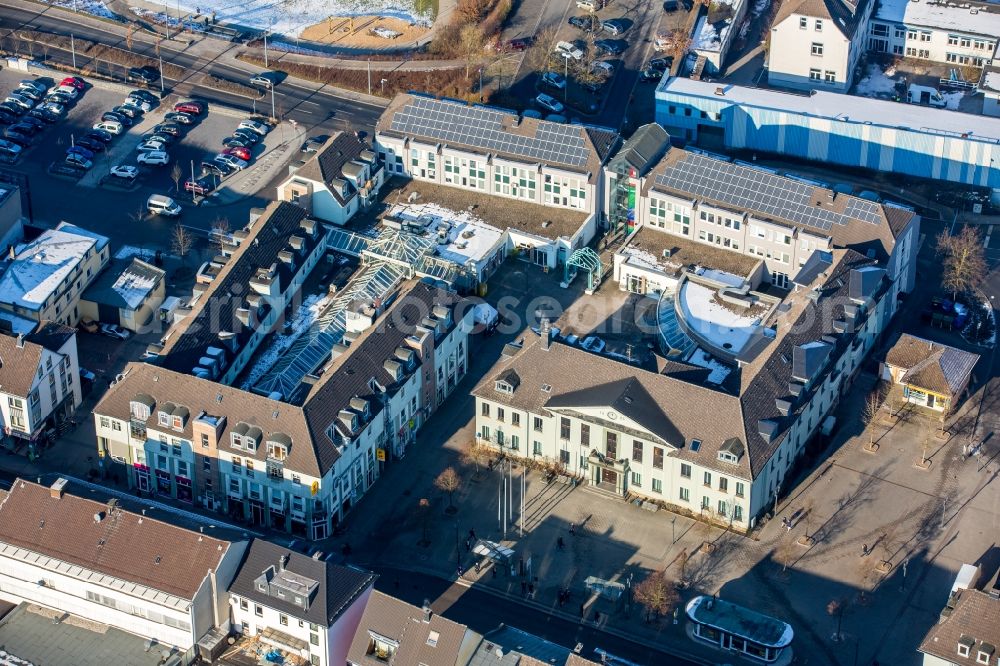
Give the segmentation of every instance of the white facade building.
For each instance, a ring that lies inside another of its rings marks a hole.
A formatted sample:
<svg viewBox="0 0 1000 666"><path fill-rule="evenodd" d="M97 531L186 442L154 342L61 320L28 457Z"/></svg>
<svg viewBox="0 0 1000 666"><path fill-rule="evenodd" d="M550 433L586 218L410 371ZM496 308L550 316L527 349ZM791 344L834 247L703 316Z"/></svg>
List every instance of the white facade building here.
<svg viewBox="0 0 1000 666"><path fill-rule="evenodd" d="M0 598L13 604L29 602L111 626L172 648L184 664L193 661L197 642L215 627L229 629L228 603L224 592L235 575L247 542L225 540L165 523L152 517L129 512L112 503L103 503L68 494L66 480L60 479L50 488L17 479L0 506Z"/></svg>
<svg viewBox="0 0 1000 666"><path fill-rule="evenodd" d="M28 440L33 447L46 427L57 425L69 417L82 402L82 392L80 381L75 329L46 321L34 332L26 336L0 335L0 413L4 439Z"/></svg>
<svg viewBox="0 0 1000 666"><path fill-rule="evenodd" d="M542 206L577 211L583 214L582 235L576 231L553 240L539 228L534 234L530 228L511 229L513 247L538 251L536 262L553 268L568 257L569 252L590 242L596 232L602 207L601 166L621 141L616 132L606 128L561 124L519 116L515 113L490 107L473 106L411 94L401 94L396 97L381 117L376 129L376 150L388 174Z"/></svg>
<svg viewBox="0 0 1000 666"><path fill-rule="evenodd" d="M954 3L930 1L892 0L881 0L877 10L871 21L867 46L869 51L960 66L981 67L991 61L995 54L1000 33L1000 8L990 3Z"/></svg>
<svg viewBox="0 0 1000 666"><path fill-rule="evenodd" d="M246 636L255 636L262 642L299 657L312 666L339 666L346 663L348 650L372 591L376 575L311 558L262 540L254 540L229 591L233 628Z"/></svg>
<svg viewBox="0 0 1000 666"><path fill-rule="evenodd" d="M866 46L869 20L875 0L793 0L782 4L772 24L768 54L768 83L774 86L809 90L820 89L837 92L847 92L854 82L857 64Z"/></svg>

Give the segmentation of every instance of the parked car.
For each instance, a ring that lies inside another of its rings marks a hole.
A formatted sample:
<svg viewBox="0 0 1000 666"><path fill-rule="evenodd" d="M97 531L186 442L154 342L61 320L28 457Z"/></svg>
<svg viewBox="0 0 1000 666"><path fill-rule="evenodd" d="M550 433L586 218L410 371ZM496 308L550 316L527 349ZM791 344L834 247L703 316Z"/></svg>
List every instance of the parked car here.
<svg viewBox="0 0 1000 666"><path fill-rule="evenodd" d="M610 34L615 36L623 34L628 29L628 23L621 19L608 19L601 22L601 29Z"/></svg>
<svg viewBox="0 0 1000 666"><path fill-rule="evenodd" d="M151 151L140 153L135 160L140 164L151 166L162 166L168 164L169 160L169 155L165 151L159 150L149 150Z"/></svg>
<svg viewBox="0 0 1000 666"><path fill-rule="evenodd" d="M77 327L79 330L90 333L97 333L100 329L100 325L96 322L88 318L82 318Z"/></svg>
<svg viewBox="0 0 1000 666"><path fill-rule="evenodd" d="M26 115L21 118L20 122L31 126L35 128L40 131L46 128L48 124L41 120L30 115Z"/></svg>
<svg viewBox="0 0 1000 666"><path fill-rule="evenodd" d="M258 121L247 119L240 122L237 129L243 129L252 131L264 137L271 129L271 127L265 123Z"/></svg>
<svg viewBox="0 0 1000 666"><path fill-rule="evenodd" d="M25 79L20 81L18 87L21 88L31 88L43 93L47 90L48 86L42 82L36 79Z"/></svg>
<svg viewBox="0 0 1000 666"><path fill-rule="evenodd" d="M126 116L134 120L138 119L141 115L141 110L131 106L127 106L123 104L115 107L111 110L115 113Z"/></svg>
<svg viewBox="0 0 1000 666"><path fill-rule="evenodd" d="M151 66L144 66L142 67L133 67L128 70L127 79L141 82L148 85L156 82L160 77L160 75L156 68Z"/></svg>
<svg viewBox="0 0 1000 666"><path fill-rule="evenodd" d="M325 144L328 139L326 136L315 136L307 139L302 146L301 151L305 153L315 153ZM224 140L224 145L226 145Z"/></svg>
<svg viewBox="0 0 1000 666"><path fill-rule="evenodd" d="M555 53L565 58L570 58L578 61L582 59L584 54L582 50L572 43L565 41L559 41L555 47Z"/></svg>
<svg viewBox="0 0 1000 666"><path fill-rule="evenodd" d="M674 60L673 56L666 56L668 57L663 57L651 59L647 64L647 69L652 69L663 72L670 68Z"/></svg>
<svg viewBox="0 0 1000 666"><path fill-rule="evenodd" d="M15 117L19 117L27 111L22 106L9 102L5 101L0 104L0 110Z"/></svg>
<svg viewBox="0 0 1000 666"><path fill-rule="evenodd" d="M136 109L144 113L150 111L155 107L149 101L131 97L124 101L122 106L131 107Z"/></svg>
<svg viewBox="0 0 1000 666"><path fill-rule="evenodd" d="M75 153L71 153L67 154L64 161L69 164L76 166L84 170L89 170L93 165L93 161Z"/></svg>
<svg viewBox="0 0 1000 666"><path fill-rule="evenodd" d="M26 87L17 89L16 94L29 98L37 103L42 97L43 93L33 88L28 88Z"/></svg>
<svg viewBox="0 0 1000 666"><path fill-rule="evenodd" d="M30 146L32 143L32 139L30 135L17 130L13 126L5 129L4 132L4 138L11 142L15 143L24 147Z"/></svg>
<svg viewBox="0 0 1000 666"><path fill-rule="evenodd" d="M61 116L47 109L41 107L31 110L25 117L31 117L50 125L60 120ZM5 111L0 110L0 123L5 122L9 124L16 121L16 117L9 120L4 119L9 117Z"/></svg>
<svg viewBox="0 0 1000 666"><path fill-rule="evenodd" d="M91 151L79 145L75 145L66 150L67 157L69 155L77 155L85 159L92 161L94 157L94 153Z"/></svg>
<svg viewBox="0 0 1000 666"><path fill-rule="evenodd" d="M235 171L235 169L226 164L209 160L201 161L201 167L204 173L208 173L213 174L221 178L229 175Z"/></svg>
<svg viewBox="0 0 1000 666"><path fill-rule="evenodd" d="M151 104L157 104L159 100L155 95L147 90L139 89L128 92L127 98L145 101Z"/></svg>
<svg viewBox="0 0 1000 666"><path fill-rule="evenodd" d="M157 124L153 129L153 132L159 134L163 135L163 134L175 137L179 137L182 132L181 128L176 124L167 122Z"/></svg>
<svg viewBox="0 0 1000 666"><path fill-rule="evenodd" d="M567 84L566 79L560 74L553 72L546 72L542 74L540 81L543 85L549 86L558 90L564 90Z"/></svg>
<svg viewBox="0 0 1000 666"><path fill-rule="evenodd" d="M15 156L21 153L23 150L22 146L5 139L0 139L0 151L10 156Z"/></svg>
<svg viewBox="0 0 1000 666"><path fill-rule="evenodd" d="M662 71L650 68L646 68L640 72L640 80L643 82L659 82L663 76L664 72Z"/></svg>
<svg viewBox="0 0 1000 666"><path fill-rule="evenodd" d="M76 144L88 149L95 153L103 152L105 149L105 144L95 139L86 136L75 140Z"/></svg>
<svg viewBox="0 0 1000 666"><path fill-rule="evenodd" d="M75 101L67 95L57 92L53 92L46 96L44 100L45 103L55 103L66 107L71 106Z"/></svg>
<svg viewBox="0 0 1000 666"><path fill-rule="evenodd" d="M60 81L59 86L71 86L75 88L80 91L84 90L86 85L85 81L81 77L71 76L65 78Z"/></svg>
<svg viewBox="0 0 1000 666"><path fill-rule="evenodd" d="M213 161L220 162L229 166L236 170L243 170L248 166L248 162L232 155L221 153L213 157Z"/></svg>
<svg viewBox="0 0 1000 666"><path fill-rule="evenodd" d="M4 101L7 103L15 105L20 108L22 113L29 111L35 106L35 102L29 98L15 93L6 97Z"/></svg>
<svg viewBox="0 0 1000 666"><path fill-rule="evenodd" d="M577 7L590 12L596 12L603 8L605 3L604 0L577 0L576 3Z"/></svg>
<svg viewBox="0 0 1000 666"><path fill-rule="evenodd" d="M6 110L0 110L0 124L10 124L16 121L18 116ZM33 111L30 113L34 113L34 109Z"/></svg>
<svg viewBox="0 0 1000 666"><path fill-rule="evenodd" d="M593 73L607 77L613 76L615 72L615 68L613 64L607 61L597 60L592 63L590 68Z"/></svg>
<svg viewBox="0 0 1000 666"><path fill-rule="evenodd" d="M184 182L183 187L185 191L202 196L208 195L214 188L214 179L208 178L200 178L196 180L189 179Z"/></svg>
<svg viewBox="0 0 1000 666"><path fill-rule="evenodd" d="M195 116L201 116L205 111L205 106L202 102L190 100L188 101L179 102L174 105L174 111L186 113Z"/></svg>
<svg viewBox="0 0 1000 666"><path fill-rule="evenodd" d="M564 109L563 104L554 98L541 92L535 99L536 104L554 113L561 113Z"/></svg>
<svg viewBox="0 0 1000 666"><path fill-rule="evenodd" d="M141 139L142 142L147 142L154 141L162 143L166 147L174 144L176 141L175 137L170 135L153 133L145 134Z"/></svg>
<svg viewBox="0 0 1000 666"><path fill-rule="evenodd" d="M245 147L247 148L253 145L244 138L234 137L227 137L222 141L222 145L226 148L235 147Z"/></svg>
<svg viewBox="0 0 1000 666"><path fill-rule="evenodd" d="M233 132L233 136L249 143L250 146L255 145L261 141L261 135L256 132L249 129L244 128L242 129L238 129Z"/></svg>
<svg viewBox="0 0 1000 666"><path fill-rule="evenodd" d="M85 135L84 138L89 138L97 140L105 144L110 143L114 137L110 132L102 129L95 129Z"/></svg>
<svg viewBox="0 0 1000 666"><path fill-rule="evenodd" d="M49 101L44 103L39 107L31 112L38 111L42 112L44 114L48 114L57 118L61 118L66 114L66 110L65 106L53 101Z"/></svg>
<svg viewBox="0 0 1000 666"><path fill-rule="evenodd" d="M92 129L97 130L102 130L116 136L121 134L124 130L123 126L120 122L114 121L101 121L92 125Z"/></svg>
<svg viewBox="0 0 1000 666"><path fill-rule="evenodd" d="M76 87L69 85L59 86L52 92L65 95L74 100L79 96L80 92Z"/></svg>
<svg viewBox="0 0 1000 666"><path fill-rule="evenodd" d="M120 340L127 340L131 335L130 331L116 324L101 323L100 326L100 332L104 335Z"/></svg>
<svg viewBox="0 0 1000 666"><path fill-rule="evenodd" d="M133 179L137 177L139 173L138 167L131 165L117 165L112 167L110 171L111 175L123 179Z"/></svg>
<svg viewBox="0 0 1000 666"><path fill-rule="evenodd" d="M597 50L612 55L619 55L624 52L625 46L619 41L603 39L595 41L594 45Z"/></svg>
<svg viewBox="0 0 1000 666"><path fill-rule="evenodd" d="M522 52L529 48L534 42L533 37L525 37L512 39L507 42L507 47L509 51Z"/></svg>
<svg viewBox="0 0 1000 666"><path fill-rule="evenodd" d="M568 19L569 24L585 32L593 32L596 30L597 20L593 15L587 15L585 16L573 16Z"/></svg>
<svg viewBox="0 0 1000 666"><path fill-rule="evenodd" d="M677 11L679 6L677 0L665 0L663 3L663 11L669 13Z"/></svg>
<svg viewBox="0 0 1000 666"><path fill-rule="evenodd" d="M164 119L165 121L178 123L182 125L190 125L194 123L195 119L191 114L173 111L165 114Z"/></svg>
<svg viewBox="0 0 1000 666"><path fill-rule="evenodd" d="M125 127L131 127L135 122L129 117L123 114L119 114L113 111L103 112L101 119L103 121L111 121L118 122Z"/></svg>
<svg viewBox="0 0 1000 666"><path fill-rule="evenodd" d="M236 157L241 160L248 162L252 159L252 153L247 147L228 147L223 152L224 155L231 155Z"/></svg>

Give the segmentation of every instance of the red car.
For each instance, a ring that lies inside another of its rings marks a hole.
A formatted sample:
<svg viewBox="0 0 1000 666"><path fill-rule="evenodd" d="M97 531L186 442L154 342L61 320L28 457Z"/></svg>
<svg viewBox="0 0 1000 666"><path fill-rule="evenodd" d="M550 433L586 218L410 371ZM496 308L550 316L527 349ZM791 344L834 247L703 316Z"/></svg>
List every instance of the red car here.
<svg viewBox="0 0 1000 666"><path fill-rule="evenodd" d="M235 146L227 148L223 152L223 154L232 155L246 161L250 161L252 158L252 153L248 148Z"/></svg>
<svg viewBox="0 0 1000 666"><path fill-rule="evenodd" d="M201 115L205 110L203 103L196 101L186 101L182 102L178 102L174 107L174 111L190 114L197 116Z"/></svg>
<svg viewBox="0 0 1000 666"><path fill-rule="evenodd" d="M183 187L185 191L202 196L209 194L214 188L212 182L207 179L203 179L193 180L189 179L184 182Z"/></svg>
<svg viewBox="0 0 1000 666"><path fill-rule="evenodd" d="M60 82L59 86L70 86L78 90L84 90L85 86L85 81L78 77L66 77Z"/></svg>
<svg viewBox="0 0 1000 666"><path fill-rule="evenodd" d="M513 39L507 42L507 49L511 51L524 51L532 45L534 40L531 36L527 37Z"/></svg>

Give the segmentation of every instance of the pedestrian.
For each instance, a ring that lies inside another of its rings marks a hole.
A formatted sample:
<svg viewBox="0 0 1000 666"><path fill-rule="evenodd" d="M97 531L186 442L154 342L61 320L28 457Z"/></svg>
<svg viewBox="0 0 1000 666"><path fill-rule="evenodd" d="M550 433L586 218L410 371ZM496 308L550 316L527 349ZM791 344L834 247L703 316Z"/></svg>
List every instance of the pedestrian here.
<svg viewBox="0 0 1000 666"><path fill-rule="evenodd" d="M493 578L497 578L498 574L498 567L496 566L495 565L492 569L493 574Z"/></svg>
<svg viewBox="0 0 1000 666"><path fill-rule="evenodd" d="M478 575L480 573L481 569L481 565L479 561L477 560L475 564L475 571Z"/></svg>
<svg viewBox="0 0 1000 666"><path fill-rule="evenodd" d="M584 616L586 611L585 604L586 603L581 603L580 606L580 612L581 616Z"/></svg>
<svg viewBox="0 0 1000 666"><path fill-rule="evenodd" d="M570 534L573 536L575 536L575 524L573 523L571 523L570 528Z"/></svg>
<svg viewBox="0 0 1000 666"><path fill-rule="evenodd" d="M862 555L864 557L868 555L868 546L867 544L863 544L863 548Z"/></svg>
<svg viewBox="0 0 1000 666"><path fill-rule="evenodd" d="M529 596L534 594L534 586L531 582L528 585L528 592Z"/></svg>
<svg viewBox="0 0 1000 666"><path fill-rule="evenodd" d="M785 525L786 527L786 531L790 531L792 527L792 523L791 519L786 519Z"/></svg>
<svg viewBox="0 0 1000 666"><path fill-rule="evenodd" d="M475 528L470 528L469 533L469 535L472 540L476 540L476 535L474 529Z"/></svg>
<svg viewBox="0 0 1000 666"><path fill-rule="evenodd" d="M522 594L525 594L526 592L527 583L526 582L522 580L520 583L522 592Z"/></svg>
<svg viewBox="0 0 1000 666"><path fill-rule="evenodd" d="M596 623L600 622L601 616L601 615L600 611L595 611L594 616L594 622Z"/></svg>
<svg viewBox="0 0 1000 666"><path fill-rule="evenodd" d="M558 549L562 550L564 547L564 542L562 537L558 537L557 543Z"/></svg>

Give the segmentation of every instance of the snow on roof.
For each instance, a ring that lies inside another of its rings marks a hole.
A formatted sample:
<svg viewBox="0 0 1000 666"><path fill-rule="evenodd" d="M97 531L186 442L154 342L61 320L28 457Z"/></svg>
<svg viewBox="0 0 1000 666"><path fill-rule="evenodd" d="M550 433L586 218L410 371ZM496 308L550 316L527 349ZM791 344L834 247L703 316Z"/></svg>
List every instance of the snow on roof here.
<svg viewBox="0 0 1000 666"><path fill-rule="evenodd" d="M931 28L991 37L1000 37L1000 14L997 9L978 3L949 4L922 0L880 0L875 18L879 20L910 26Z"/></svg>
<svg viewBox="0 0 1000 666"><path fill-rule="evenodd" d="M741 286L745 282L744 278L724 271L701 267L699 267L694 271L696 275L724 284L728 286L737 287Z"/></svg>
<svg viewBox="0 0 1000 666"><path fill-rule="evenodd" d="M993 92L1000 92L1000 69L986 68L983 78L979 86L980 90L987 90Z"/></svg>
<svg viewBox="0 0 1000 666"><path fill-rule="evenodd" d="M125 269L111 287L132 310L138 308L151 290L156 286L159 276L135 272Z"/></svg>
<svg viewBox="0 0 1000 666"><path fill-rule="evenodd" d="M33 310L40 310L48 299L62 284L67 277L83 260L87 252L99 244L99 238L106 243L108 239L89 234L76 233L76 228L66 227L59 229L47 230L35 240L16 247L16 256L0 279L0 302L11 304Z"/></svg>
<svg viewBox="0 0 1000 666"><path fill-rule="evenodd" d="M711 371L708 376L706 381L715 384L721 384L733 369L718 361L707 352L700 348L696 348L693 354L689 357L688 361L693 364Z"/></svg>
<svg viewBox="0 0 1000 666"><path fill-rule="evenodd" d="M464 266L470 259L476 262L482 261L497 244L503 235L503 231L488 224L479 218L468 212L458 212L430 202L417 204L395 204L387 216L408 222L424 224L429 234L441 238L442 229L447 229L447 243L437 244L436 256L451 262Z"/></svg>
<svg viewBox="0 0 1000 666"><path fill-rule="evenodd" d="M760 325L760 317L742 315L720 304L716 298L716 290L688 280L684 282L677 297L686 322L691 329L718 347L736 354L743 348Z"/></svg>
<svg viewBox="0 0 1000 666"><path fill-rule="evenodd" d="M972 141L1000 143L1000 118L990 117L856 96L847 98L841 93L818 91L806 95L713 82L696 81L685 77L664 77L656 92L657 99L672 95L684 95L700 97L721 105L747 106L812 116L858 125L867 124L880 127L897 128L918 132L959 136ZM724 91L722 95L716 94L718 90Z"/></svg>

